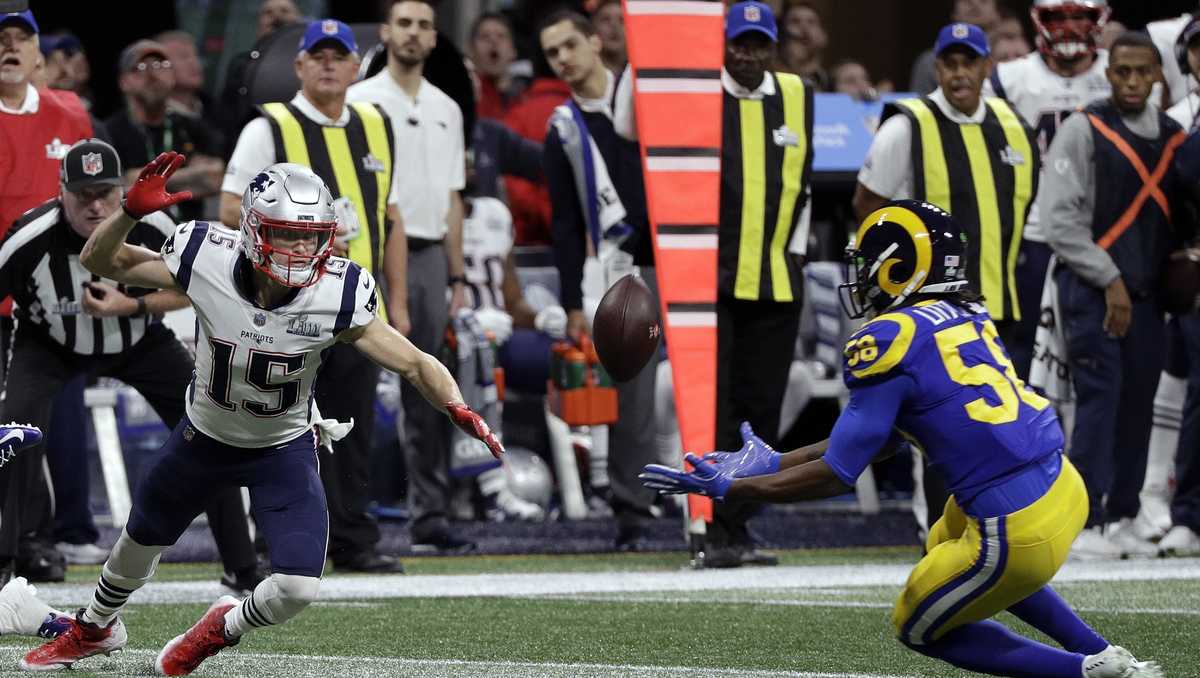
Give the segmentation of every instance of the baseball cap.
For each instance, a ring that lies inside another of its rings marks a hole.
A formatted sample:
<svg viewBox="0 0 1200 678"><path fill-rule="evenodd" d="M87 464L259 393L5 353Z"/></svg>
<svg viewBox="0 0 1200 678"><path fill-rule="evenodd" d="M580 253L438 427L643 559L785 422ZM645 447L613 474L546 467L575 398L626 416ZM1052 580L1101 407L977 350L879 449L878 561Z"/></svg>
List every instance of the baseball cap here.
<svg viewBox="0 0 1200 678"><path fill-rule="evenodd" d="M726 17L726 39L731 40L749 31L758 31L768 36L773 42L777 42L778 38L775 17L769 6L762 2L754 1L738 2L731 6Z"/></svg>
<svg viewBox="0 0 1200 678"><path fill-rule="evenodd" d="M309 23L301 39L299 47L300 52L310 52L319 44L329 40L334 41L349 52L357 54L358 48L354 34L348 25L340 21L332 19L319 19Z"/></svg>
<svg viewBox="0 0 1200 678"><path fill-rule="evenodd" d="M120 73L132 71L136 65L149 56L157 56L164 60L168 60L166 48L160 43L146 38L135 42L128 46L122 51L118 60L118 69Z"/></svg>
<svg viewBox="0 0 1200 678"><path fill-rule="evenodd" d="M967 23L952 23L942 28L939 33L935 44L934 51L935 56L939 55L946 49L952 46L959 45L966 46L980 56L988 56L990 52L987 36L981 28L975 25Z"/></svg>
<svg viewBox="0 0 1200 678"><path fill-rule="evenodd" d="M39 28L35 20L31 9L19 12L10 12L0 15L0 26L11 23L19 23L24 25L28 30L34 34L39 33Z"/></svg>
<svg viewBox="0 0 1200 678"><path fill-rule="evenodd" d="M67 191L76 192L91 185L119 185L123 183L121 164L116 150L106 142L95 138L78 141L69 148L61 166L60 179Z"/></svg>

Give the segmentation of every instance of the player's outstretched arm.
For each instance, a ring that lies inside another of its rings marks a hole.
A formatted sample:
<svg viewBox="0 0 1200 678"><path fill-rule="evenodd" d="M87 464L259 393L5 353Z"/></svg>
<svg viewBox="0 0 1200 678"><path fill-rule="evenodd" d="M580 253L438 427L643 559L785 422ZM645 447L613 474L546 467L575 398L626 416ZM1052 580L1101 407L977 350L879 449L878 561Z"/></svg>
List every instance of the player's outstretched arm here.
<svg viewBox="0 0 1200 678"><path fill-rule="evenodd" d="M398 374L416 386L426 400L437 409L447 414L461 430L485 443L497 458L503 453L503 446L481 417L466 406L458 386L445 366L434 357L418 349L405 337L385 322L377 317L364 326L350 329L341 334L341 340L352 344L360 351L382 367Z"/></svg>
<svg viewBox="0 0 1200 678"><path fill-rule="evenodd" d="M185 156L172 152L161 154L143 168L134 184L127 193L122 208L102 222L90 236L81 253L81 263L92 273L127 284L145 287L175 289L177 285L158 253L125 243L127 236L139 219L150 213L164 209L192 197L191 192L167 193L165 186L172 175L185 161Z"/></svg>

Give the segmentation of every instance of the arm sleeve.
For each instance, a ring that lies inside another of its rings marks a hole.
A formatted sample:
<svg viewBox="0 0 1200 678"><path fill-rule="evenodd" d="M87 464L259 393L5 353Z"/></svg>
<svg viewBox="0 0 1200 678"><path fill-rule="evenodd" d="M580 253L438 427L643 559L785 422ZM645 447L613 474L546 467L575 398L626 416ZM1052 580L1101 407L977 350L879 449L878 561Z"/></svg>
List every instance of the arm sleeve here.
<svg viewBox="0 0 1200 678"><path fill-rule="evenodd" d="M857 181L874 193L885 198L898 199L905 198L905 186L911 186L912 164L911 160L912 134L911 123L907 117L901 114L894 114L881 125L872 142L863 165L858 174Z"/></svg>
<svg viewBox="0 0 1200 678"><path fill-rule="evenodd" d="M543 167L547 182L552 208L551 233L555 263L559 273L562 305L566 311L582 310L582 285L583 267L586 253L584 220L576 193L572 170L567 160L556 130L552 126L547 135L543 150Z"/></svg>
<svg viewBox="0 0 1200 678"><path fill-rule="evenodd" d="M221 191L241 195L254 177L263 169L276 162L275 149L269 122L263 116L249 122L239 136L233 152L227 165Z"/></svg>
<svg viewBox="0 0 1200 678"><path fill-rule="evenodd" d="M915 385L907 374L898 374L891 378L852 389L848 405L842 412L834 426L828 450L824 455L824 459L841 481L852 488L858 476L867 468L878 453L893 437L893 429L899 409Z"/></svg>
<svg viewBox="0 0 1200 678"><path fill-rule="evenodd" d="M1089 284L1103 288L1120 276L1120 271L1107 253L1094 242L1092 228L1094 204L1094 142L1090 123L1082 112L1069 117L1059 129L1047 153L1042 185L1039 191L1040 223L1048 242L1057 256Z"/></svg>
<svg viewBox="0 0 1200 678"><path fill-rule="evenodd" d="M501 175L516 176L534 182L540 181L542 177L542 146L533 141L528 140L502 124L497 124L495 128L499 139L500 152L497 157Z"/></svg>

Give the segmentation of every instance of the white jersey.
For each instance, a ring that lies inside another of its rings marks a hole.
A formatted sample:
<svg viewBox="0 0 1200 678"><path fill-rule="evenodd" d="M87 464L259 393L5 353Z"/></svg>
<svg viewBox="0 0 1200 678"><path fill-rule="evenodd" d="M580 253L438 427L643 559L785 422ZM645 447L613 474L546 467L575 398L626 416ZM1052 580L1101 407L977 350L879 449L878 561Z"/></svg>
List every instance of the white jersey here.
<svg viewBox="0 0 1200 678"><path fill-rule="evenodd" d="M471 199L470 215L463 218L463 247L468 303L473 309L490 308L505 310L503 295L504 264L513 246L514 240L513 220L510 211L501 200L490 197L479 197Z"/></svg>
<svg viewBox="0 0 1200 678"><path fill-rule="evenodd" d="M994 94L1007 100L1034 131L1044 163L1046 153L1059 126L1071 113L1097 99L1111 96L1111 87L1105 75L1108 59L1108 51L1098 50L1092 66L1085 72L1073 77L1064 77L1051 70L1040 53L1034 52L1014 60L997 64L990 79L985 83L984 95ZM1026 239L1042 242L1046 239L1039 225L1039 210L1036 197L1030 208L1024 233Z"/></svg>
<svg viewBox="0 0 1200 678"><path fill-rule="evenodd" d="M1181 70L1175 55L1175 45L1187 24L1192 19L1191 14L1184 14L1177 17L1147 23L1145 30L1161 54L1163 79L1168 88L1170 96L1169 106L1177 105L1190 92L1196 81L1192 76ZM1151 100L1157 103L1161 100L1161 86L1157 84Z"/></svg>
<svg viewBox="0 0 1200 678"><path fill-rule="evenodd" d="M240 250L241 234L197 221L181 224L162 248L163 259L176 281L192 302L199 324L194 376L186 394L186 413L193 426L211 438L235 447L260 448L286 443L309 430L314 423L313 384L322 361L322 351L332 345L343 330L366 325L374 319L377 305L375 282L369 273L346 259L330 258L325 274L312 286L299 289L280 306L267 311L246 298L240 280L250 272Z"/></svg>

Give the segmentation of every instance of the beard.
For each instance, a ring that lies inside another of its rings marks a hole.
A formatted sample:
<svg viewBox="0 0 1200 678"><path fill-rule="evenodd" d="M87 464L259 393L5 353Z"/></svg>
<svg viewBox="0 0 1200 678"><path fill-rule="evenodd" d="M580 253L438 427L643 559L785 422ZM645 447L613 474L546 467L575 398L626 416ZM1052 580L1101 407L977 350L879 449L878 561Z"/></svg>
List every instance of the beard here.
<svg viewBox="0 0 1200 678"><path fill-rule="evenodd" d="M408 44L393 47L389 50L391 57L403 66L407 68L412 68L420 65L425 62L432 50L427 50L418 45L413 49L408 49Z"/></svg>

